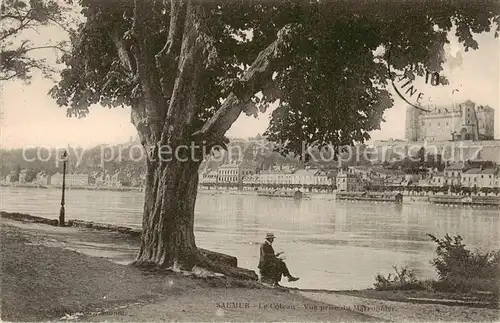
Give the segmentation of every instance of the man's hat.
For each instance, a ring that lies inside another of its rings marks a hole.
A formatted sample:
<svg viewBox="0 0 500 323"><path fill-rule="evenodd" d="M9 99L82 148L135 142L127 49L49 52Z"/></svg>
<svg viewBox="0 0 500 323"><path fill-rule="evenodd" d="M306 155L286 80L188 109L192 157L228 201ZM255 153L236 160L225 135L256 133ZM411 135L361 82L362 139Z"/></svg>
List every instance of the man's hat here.
<svg viewBox="0 0 500 323"><path fill-rule="evenodd" d="M266 235L266 239L273 238L275 238L274 234L272 233L267 233Z"/></svg>

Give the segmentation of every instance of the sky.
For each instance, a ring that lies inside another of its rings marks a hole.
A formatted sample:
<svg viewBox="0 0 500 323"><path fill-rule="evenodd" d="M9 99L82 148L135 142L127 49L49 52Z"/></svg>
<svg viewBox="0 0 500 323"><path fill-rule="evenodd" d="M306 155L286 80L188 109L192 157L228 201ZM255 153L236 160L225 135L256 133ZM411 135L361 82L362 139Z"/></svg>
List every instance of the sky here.
<svg viewBox="0 0 500 323"><path fill-rule="evenodd" d="M107 109L97 105L91 107L89 116L81 119L67 118L65 109L57 106L52 98L47 95L54 82L35 75L29 85L19 81L4 82L0 99L0 145L2 149L21 148L27 146L67 147L67 146L88 148L101 144L117 144L125 142L136 135L136 131L130 120L130 108ZM493 37L493 33L484 33L476 37L480 49L466 52L453 36L447 50L448 59L443 72L450 81L450 85L435 87L424 83L422 79L415 80L415 88L424 94L422 103L451 106L469 99L478 104L489 105L495 109L495 138L500 139L500 41ZM404 139L405 112L407 104L394 94L394 106L385 113L386 122L381 124L381 130L371 132L372 140ZM229 137L249 137L264 133L269 122L271 110L257 118L247 116L242 114L227 133Z"/></svg>

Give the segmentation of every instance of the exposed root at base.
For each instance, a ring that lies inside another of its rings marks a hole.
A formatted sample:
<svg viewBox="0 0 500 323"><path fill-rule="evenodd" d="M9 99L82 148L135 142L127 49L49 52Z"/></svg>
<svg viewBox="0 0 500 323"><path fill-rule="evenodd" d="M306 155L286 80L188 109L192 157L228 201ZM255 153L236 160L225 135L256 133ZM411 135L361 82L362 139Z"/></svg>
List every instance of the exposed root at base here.
<svg viewBox="0 0 500 323"><path fill-rule="evenodd" d="M226 276L238 279L252 281L257 281L258 277L256 273L250 270L238 267L233 267L217 262L212 261L202 254L198 252L196 259L195 266L212 272L222 274Z"/></svg>
<svg viewBox="0 0 500 323"><path fill-rule="evenodd" d="M198 279L202 279L212 287L235 287L258 288L264 288L268 287L259 282L257 274L254 271L242 268L229 266L225 264L213 261L209 259L201 253L197 252L194 263L190 270L184 269L175 262L174 266L165 267L150 261L146 261L138 259L131 264L140 269L146 274L162 274L175 273L180 274Z"/></svg>

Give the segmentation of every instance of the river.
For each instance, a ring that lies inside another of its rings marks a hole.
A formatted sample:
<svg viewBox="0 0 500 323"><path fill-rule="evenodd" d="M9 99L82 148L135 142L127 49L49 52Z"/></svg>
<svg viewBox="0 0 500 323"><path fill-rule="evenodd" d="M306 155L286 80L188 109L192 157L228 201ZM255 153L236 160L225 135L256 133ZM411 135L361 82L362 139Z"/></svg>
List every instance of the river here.
<svg viewBox="0 0 500 323"><path fill-rule="evenodd" d="M426 204L357 203L319 199L295 200L244 195L215 194L211 191L198 194L196 207L195 228L197 246L236 256L241 267L257 270L259 248L267 231L276 234L275 251L284 251L287 263L293 275L301 277L298 282L282 284L302 288L341 289L355 289L372 287L376 273L386 274L392 271L392 265L405 265L416 270L418 278L435 278L435 271L429 263L437 246L428 239L426 232L442 237L445 233L460 234L468 246L485 250L500 248L500 215L498 210L441 206ZM143 204L143 193L133 192L78 190L68 190L66 196L66 219L78 219L136 227L140 227ZM0 187L1 211L17 212L57 219L60 206L60 190L11 187Z"/></svg>

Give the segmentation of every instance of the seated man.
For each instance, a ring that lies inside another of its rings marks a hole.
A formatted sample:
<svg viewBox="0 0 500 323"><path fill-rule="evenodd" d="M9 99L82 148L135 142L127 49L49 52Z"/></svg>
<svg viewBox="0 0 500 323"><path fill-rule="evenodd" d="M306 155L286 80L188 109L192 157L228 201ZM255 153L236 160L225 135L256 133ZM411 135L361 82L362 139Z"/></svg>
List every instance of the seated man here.
<svg viewBox="0 0 500 323"><path fill-rule="evenodd" d="M266 241L262 245L260 249L260 259L258 267L260 269L261 277L262 282L269 282L276 286L280 286L278 284L282 277L282 275L288 277L289 282L297 281L299 278L291 275L285 263L282 259L278 258L283 252L275 253L272 244L275 238L275 236L271 233L266 234Z"/></svg>

